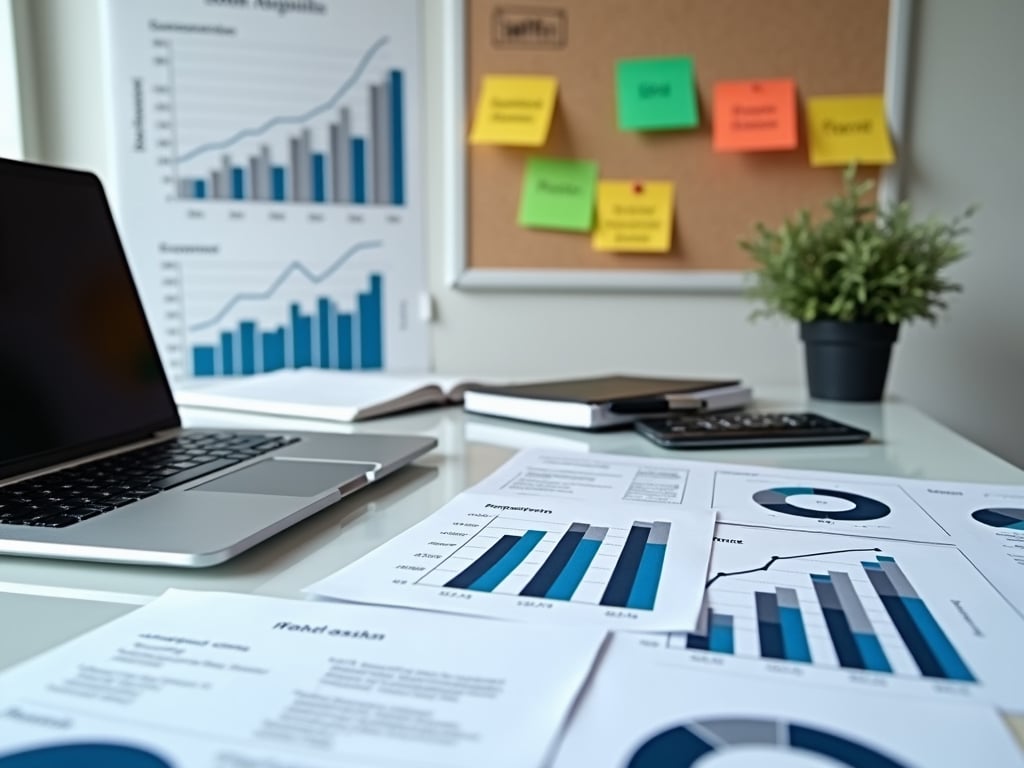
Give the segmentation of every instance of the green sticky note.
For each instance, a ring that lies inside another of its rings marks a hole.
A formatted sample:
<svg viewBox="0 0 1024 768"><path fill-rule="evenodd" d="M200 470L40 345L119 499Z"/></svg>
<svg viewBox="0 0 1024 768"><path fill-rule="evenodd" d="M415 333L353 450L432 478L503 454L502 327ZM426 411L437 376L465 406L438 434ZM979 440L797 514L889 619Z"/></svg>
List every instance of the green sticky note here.
<svg viewBox="0 0 1024 768"><path fill-rule="evenodd" d="M691 57L664 57L654 58L622 59L616 62L617 111L619 129L626 131L648 131L696 128L699 123L698 103Z"/></svg>
<svg viewBox="0 0 1024 768"><path fill-rule="evenodd" d="M589 232L593 225L595 194L598 171L597 163L592 161L564 159L545 157L530 157L527 162L523 180L518 217L518 224L524 227Z"/></svg>

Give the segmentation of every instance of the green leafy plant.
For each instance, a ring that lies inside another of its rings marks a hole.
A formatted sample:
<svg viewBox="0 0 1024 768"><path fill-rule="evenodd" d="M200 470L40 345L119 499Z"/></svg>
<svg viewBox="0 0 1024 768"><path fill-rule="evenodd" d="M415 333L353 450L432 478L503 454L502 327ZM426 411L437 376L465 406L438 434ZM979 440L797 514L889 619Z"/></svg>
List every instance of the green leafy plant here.
<svg viewBox="0 0 1024 768"><path fill-rule="evenodd" d="M765 305L754 312L754 317L785 315L805 323L817 320L861 321L895 324L920 317L934 323L938 310L946 308L945 294L962 290L961 286L944 278L943 269L967 255L961 237L968 231L964 221L974 214L974 206L948 221L931 219L914 223L907 201L885 208L864 198L873 190L873 181L857 181L854 165L844 170L842 192L826 202L830 214L817 222L806 209L773 230L762 223L756 224L756 236L739 243L758 264L750 294Z"/></svg>

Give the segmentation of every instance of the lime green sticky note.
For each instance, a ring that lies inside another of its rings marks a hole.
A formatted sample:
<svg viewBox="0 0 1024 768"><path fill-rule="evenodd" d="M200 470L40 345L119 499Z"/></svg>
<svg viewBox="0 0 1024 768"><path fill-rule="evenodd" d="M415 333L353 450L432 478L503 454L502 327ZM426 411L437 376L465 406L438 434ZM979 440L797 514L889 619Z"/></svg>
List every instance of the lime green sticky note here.
<svg viewBox="0 0 1024 768"><path fill-rule="evenodd" d="M541 157L531 157L527 161L523 179L518 216L518 224L524 227L589 232L593 225L595 193L598 171L597 163L592 161Z"/></svg>
<svg viewBox="0 0 1024 768"><path fill-rule="evenodd" d="M618 126L623 131L649 131L696 128L700 122L692 59L688 57L661 57L652 58L622 59L616 62L616 79Z"/></svg>

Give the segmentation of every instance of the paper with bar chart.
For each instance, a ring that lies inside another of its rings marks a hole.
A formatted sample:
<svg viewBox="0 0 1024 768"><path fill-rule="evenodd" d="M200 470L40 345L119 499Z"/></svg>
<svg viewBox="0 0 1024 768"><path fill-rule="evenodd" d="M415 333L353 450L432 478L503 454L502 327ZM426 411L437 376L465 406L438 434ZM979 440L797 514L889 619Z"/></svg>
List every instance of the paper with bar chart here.
<svg viewBox="0 0 1024 768"><path fill-rule="evenodd" d="M417 0L320 0L308 3L207 3L200 0L138 0L129 4L109 0L105 7L110 55L111 103L118 221L165 367L175 383L309 366L345 370L425 370L429 361L429 336L421 308L426 284L421 188L421 47Z"/></svg>
<svg viewBox="0 0 1024 768"><path fill-rule="evenodd" d="M552 767L613 766L620 768L710 768L714 766L756 766L760 768L839 768L896 768L981 765L1020 766L1023 760L1015 741L995 710L988 706L940 698L879 695L877 690L793 685L787 680L768 681L695 664L661 650L657 643L644 636L617 634L606 651L558 748Z"/></svg>
<svg viewBox="0 0 1024 768"><path fill-rule="evenodd" d="M1024 706L1024 673L1017 673L1018 638L1024 636L1024 621L955 547L718 524L709 571L706 602L697 631L660 638L666 649L684 653L700 664L712 659L716 665L773 679L947 696L956 699L976 699L1011 706Z"/></svg>
<svg viewBox="0 0 1024 768"><path fill-rule="evenodd" d="M667 516L638 504L598 505L559 499L535 499L527 503L514 497L464 492L436 513L358 561L306 589L319 596L358 602L394 605L534 622L595 625L616 629L661 631L694 626L698 617L715 516L708 510L690 510Z"/></svg>

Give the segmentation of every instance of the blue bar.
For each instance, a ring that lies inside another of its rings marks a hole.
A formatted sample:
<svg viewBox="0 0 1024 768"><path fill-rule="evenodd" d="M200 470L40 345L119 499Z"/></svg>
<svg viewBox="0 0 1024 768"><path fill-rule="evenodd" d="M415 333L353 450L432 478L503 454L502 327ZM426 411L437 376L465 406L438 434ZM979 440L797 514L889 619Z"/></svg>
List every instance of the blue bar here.
<svg viewBox="0 0 1024 768"><path fill-rule="evenodd" d="M584 539L579 543L565 567L545 595L549 599L570 600L600 547L602 541Z"/></svg>
<svg viewBox="0 0 1024 768"><path fill-rule="evenodd" d="M330 301L326 298L318 298L318 328L319 368L325 369L331 367L331 357L330 334L333 324L332 319L333 307Z"/></svg>
<svg viewBox="0 0 1024 768"><path fill-rule="evenodd" d="M893 672L877 637L872 634L854 633L853 636L867 669L882 672Z"/></svg>
<svg viewBox="0 0 1024 768"><path fill-rule="evenodd" d="M198 199L204 199L206 196L206 180L198 179L193 182L193 196Z"/></svg>
<svg viewBox="0 0 1024 768"><path fill-rule="evenodd" d="M195 346L193 349L193 372L195 376L211 376L215 375L215 348L211 346Z"/></svg>
<svg viewBox="0 0 1024 768"><path fill-rule="evenodd" d="M911 617L920 631L946 675L949 679L971 681L975 679L923 601L919 598L901 598L906 606Z"/></svg>
<svg viewBox="0 0 1024 768"><path fill-rule="evenodd" d="M403 102L403 77L400 71L392 70L390 74L390 88L392 125L390 134L391 142L392 201L396 205L404 205L404 120L402 108Z"/></svg>
<svg viewBox="0 0 1024 768"><path fill-rule="evenodd" d="M313 153L311 157L312 163L313 193L313 200L316 202L324 202L326 198L325 185L325 156L321 153Z"/></svg>
<svg viewBox="0 0 1024 768"><path fill-rule="evenodd" d="M603 595L599 604L626 607L652 527L634 524L631 528Z"/></svg>
<svg viewBox="0 0 1024 768"><path fill-rule="evenodd" d="M231 168L232 194L233 199L239 200L245 198L245 192L244 169L237 167Z"/></svg>
<svg viewBox="0 0 1024 768"><path fill-rule="evenodd" d="M350 142L351 149L352 173L352 203L366 203L365 164L365 140L361 138L352 138Z"/></svg>
<svg viewBox="0 0 1024 768"><path fill-rule="evenodd" d="M290 309L293 338L293 368L307 367L312 365L312 322L310 317L302 315L298 304L292 304Z"/></svg>
<svg viewBox="0 0 1024 768"><path fill-rule="evenodd" d="M542 531L528 530L496 564L491 567L488 571L473 582L468 588L475 591L493 591L515 568L519 566L542 539L546 533Z"/></svg>
<svg viewBox="0 0 1024 768"><path fill-rule="evenodd" d="M734 653L733 621L731 616L716 614L711 611L709 619L708 649L714 652L732 654Z"/></svg>
<svg viewBox="0 0 1024 768"><path fill-rule="evenodd" d="M272 199L278 201L283 201L286 199L285 194L286 183L285 168L280 166L271 166Z"/></svg>
<svg viewBox="0 0 1024 768"><path fill-rule="evenodd" d="M239 325L241 360L241 373L245 375L256 373L255 362L255 344L256 324L251 321L242 321Z"/></svg>
<svg viewBox="0 0 1024 768"><path fill-rule="evenodd" d="M779 611L779 616L785 656L789 661L812 662L809 646L800 609L780 606Z"/></svg>
<svg viewBox="0 0 1024 768"><path fill-rule="evenodd" d="M478 579L483 576L509 552L520 540L521 536L503 535L498 541L489 548L485 553L452 579L445 583L446 587L467 589Z"/></svg>
<svg viewBox="0 0 1024 768"><path fill-rule="evenodd" d="M552 551L533 577L520 592L520 596L537 597L548 596L548 592L554 583L562 573L572 557L581 541L587 529L587 525L574 523L562 536Z"/></svg>
<svg viewBox="0 0 1024 768"><path fill-rule="evenodd" d="M369 292L359 296L360 368L376 370L383 367L382 291L382 279L380 275L370 275L371 287Z"/></svg>
<svg viewBox="0 0 1024 768"><path fill-rule="evenodd" d="M234 337L232 333L228 332L221 332L221 338L222 360L222 371L224 375L233 375L235 372L234 355Z"/></svg>
<svg viewBox="0 0 1024 768"><path fill-rule="evenodd" d="M337 317L338 343L338 368L345 370L352 370L354 366L353 353L353 319L351 314L347 313L339 313Z"/></svg>
<svg viewBox="0 0 1024 768"><path fill-rule="evenodd" d="M285 366L285 339L284 328L273 331L262 333L263 361L263 371L268 372L284 368Z"/></svg>
<svg viewBox="0 0 1024 768"><path fill-rule="evenodd" d="M635 580L625 607L650 610L654 608L655 601L666 551L666 546L662 544L652 544L648 542L645 546Z"/></svg>

